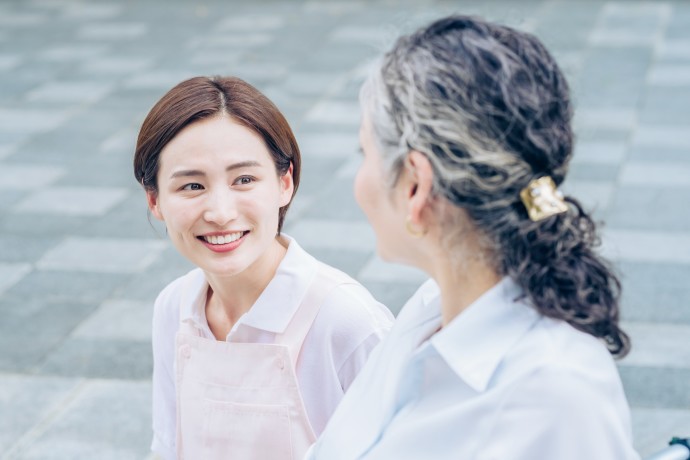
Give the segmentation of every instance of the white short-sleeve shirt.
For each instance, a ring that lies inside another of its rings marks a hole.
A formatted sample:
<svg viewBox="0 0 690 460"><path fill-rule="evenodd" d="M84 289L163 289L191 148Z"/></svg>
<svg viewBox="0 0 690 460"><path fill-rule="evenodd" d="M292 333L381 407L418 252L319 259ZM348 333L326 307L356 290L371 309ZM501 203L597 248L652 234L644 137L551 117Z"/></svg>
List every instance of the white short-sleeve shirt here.
<svg viewBox="0 0 690 460"><path fill-rule="evenodd" d="M523 291L511 280L504 278L436 334L441 324L439 288L432 280L423 285L404 307L389 335L374 352L336 411L321 437L306 455L306 460L388 460L392 459L479 460L613 460L640 459L632 446L629 409L613 359L601 342L561 321L546 318L518 299Z"/></svg>
<svg viewBox="0 0 690 460"><path fill-rule="evenodd" d="M358 284L338 286L325 300L304 342L296 372L308 417L317 437L322 432L328 420L353 380L363 366L371 351L381 340L390 328L394 317L385 306L375 300L365 288ZM203 337L215 340L205 318L205 303L208 284L204 284L197 293L182 295L183 276L168 285L159 295L155 303L152 340L154 361L153 380L153 433L152 450L166 459L175 459L176 425L176 400L174 372L175 338L181 320L188 321L200 330ZM273 343L276 336L284 331L299 306L317 267L317 261L293 240L283 235L289 242L286 254L278 267L275 275L250 310L241 317L233 327L226 340L236 342ZM182 297L193 299L181 305Z"/></svg>

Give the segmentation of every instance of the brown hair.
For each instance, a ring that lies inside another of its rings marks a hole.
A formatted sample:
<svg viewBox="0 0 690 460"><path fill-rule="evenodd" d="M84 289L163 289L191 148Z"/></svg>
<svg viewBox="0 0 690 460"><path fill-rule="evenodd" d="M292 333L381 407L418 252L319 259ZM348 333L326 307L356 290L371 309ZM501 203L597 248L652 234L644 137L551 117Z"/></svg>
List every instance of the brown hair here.
<svg viewBox="0 0 690 460"><path fill-rule="evenodd" d="M301 158L297 142L287 121L281 112L264 94L248 83L236 77L195 77L180 83L170 90L155 104L146 117L139 132L133 161L135 178L148 191L158 192L157 177L161 151L177 134L187 126L197 121L222 114L228 114L232 119L258 134L263 140L273 160L278 174L284 176L293 164L292 176L294 186L293 197L297 190L300 178ZM280 208L279 215L278 232L280 232L290 203Z"/></svg>

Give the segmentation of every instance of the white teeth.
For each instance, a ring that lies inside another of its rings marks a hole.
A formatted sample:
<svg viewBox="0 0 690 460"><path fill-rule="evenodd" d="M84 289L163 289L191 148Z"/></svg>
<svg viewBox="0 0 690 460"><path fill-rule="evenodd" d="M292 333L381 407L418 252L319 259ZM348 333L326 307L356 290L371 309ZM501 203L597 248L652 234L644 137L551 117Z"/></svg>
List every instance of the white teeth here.
<svg viewBox="0 0 690 460"><path fill-rule="evenodd" d="M204 236L203 239L208 243L215 245L220 245L229 243L237 240L243 236L243 232L236 232L231 234L216 236L217 235L209 236Z"/></svg>

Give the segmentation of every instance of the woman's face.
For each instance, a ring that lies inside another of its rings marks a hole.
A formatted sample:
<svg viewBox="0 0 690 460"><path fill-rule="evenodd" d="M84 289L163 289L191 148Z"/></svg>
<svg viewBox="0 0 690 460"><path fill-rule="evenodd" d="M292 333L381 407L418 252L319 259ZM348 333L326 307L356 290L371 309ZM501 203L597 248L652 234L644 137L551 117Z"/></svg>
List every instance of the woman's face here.
<svg viewBox="0 0 690 460"><path fill-rule="evenodd" d="M371 125L365 116L360 127L360 143L363 156L363 160L355 178L354 187L355 198L367 217L377 237L377 251L383 260L404 262L404 242L405 215L397 197L399 193L398 186L392 189L388 186L389 180L386 174L381 155L373 138Z"/></svg>
<svg viewBox="0 0 690 460"><path fill-rule="evenodd" d="M224 276L239 274L269 254L268 250L275 241L278 225L279 209L290 202L293 189L291 170L283 176L278 176L273 160L263 141L256 133L226 116L216 116L193 123L182 130L163 149L159 157L158 192L148 192L149 207L155 216L165 222L170 239L181 254L208 273Z"/></svg>

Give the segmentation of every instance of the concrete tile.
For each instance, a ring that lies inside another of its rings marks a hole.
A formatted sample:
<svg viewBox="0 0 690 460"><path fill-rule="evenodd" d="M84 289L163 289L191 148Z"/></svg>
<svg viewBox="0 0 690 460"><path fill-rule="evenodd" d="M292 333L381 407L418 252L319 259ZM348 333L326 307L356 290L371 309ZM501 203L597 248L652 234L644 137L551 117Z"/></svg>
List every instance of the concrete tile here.
<svg viewBox="0 0 690 460"><path fill-rule="evenodd" d="M594 109L580 108L576 110L574 124L576 130L617 130L626 131L632 129L635 123L637 113L633 110L621 109Z"/></svg>
<svg viewBox="0 0 690 460"><path fill-rule="evenodd" d="M352 187L352 179L348 177L343 178L339 177L333 179L330 184L315 196L309 207L302 215L307 218L312 218L322 220L332 219L335 220L346 220L352 222L366 222L366 217L356 202L354 198Z"/></svg>
<svg viewBox="0 0 690 460"><path fill-rule="evenodd" d="M611 183L592 181L572 181L568 180L562 185L562 190L564 194L574 197L581 203L585 210L597 214L602 213L609 208L615 189L614 185Z"/></svg>
<svg viewBox="0 0 690 460"><path fill-rule="evenodd" d="M124 88L139 89L159 89L162 91L166 91L183 81L196 75L187 70L177 69L166 70L160 69L151 69L151 70L139 72L127 78L123 82Z"/></svg>
<svg viewBox="0 0 690 460"><path fill-rule="evenodd" d="M400 283L420 285L430 277L420 270L406 265L396 264L386 262L376 255L374 255L369 260L364 267L358 274L358 278L364 282L393 283Z"/></svg>
<svg viewBox="0 0 690 460"><path fill-rule="evenodd" d="M625 321L669 323L669 324L690 325L690 308L687 301L690 297L690 284L686 282L690 277L690 266L676 263L643 262L633 262L623 261L618 263L621 280L623 284L622 301L622 316Z"/></svg>
<svg viewBox="0 0 690 460"><path fill-rule="evenodd" d="M22 59L19 55L14 55L0 54L0 72L6 72L11 70L18 66L21 63Z"/></svg>
<svg viewBox="0 0 690 460"><path fill-rule="evenodd" d="M620 261L659 263L671 263L690 264L690 232L683 233L659 232L605 228L603 232L603 252L610 258Z"/></svg>
<svg viewBox="0 0 690 460"><path fill-rule="evenodd" d="M635 46L640 46L653 47L656 39L656 34L650 33L643 35L634 30L618 29L620 30L602 29L597 28L591 33L588 40L590 46L622 47Z"/></svg>
<svg viewBox="0 0 690 460"><path fill-rule="evenodd" d="M165 242L152 240L91 238L69 238L46 253L36 264L38 268L45 270L76 271L83 271L101 273L131 273L143 270L154 261L160 252L165 246Z"/></svg>
<svg viewBox="0 0 690 460"><path fill-rule="evenodd" d="M620 183L623 185L634 185L652 187L685 188L690 187L690 164L684 163L675 163L666 162L662 164L655 162L630 161L623 165L620 176Z"/></svg>
<svg viewBox="0 0 690 460"><path fill-rule="evenodd" d="M619 366L619 370L628 401L633 406L652 407L666 409L675 409L683 407L690 407L690 394L687 390L687 384L690 380L690 369L671 369L659 367L626 366L624 361Z"/></svg>
<svg viewBox="0 0 690 460"><path fill-rule="evenodd" d="M371 251L375 246L375 236L368 223L364 222L337 221L331 220L303 219L290 227L288 233L296 239L302 247L308 250L312 248L319 249L326 249L347 250L365 252Z"/></svg>
<svg viewBox="0 0 690 460"><path fill-rule="evenodd" d="M113 87L111 84L94 82L86 81L62 82L49 82L30 92L27 96L28 100L38 102L80 103L95 102L101 99L111 91Z"/></svg>
<svg viewBox="0 0 690 460"><path fill-rule="evenodd" d="M684 212L690 202L690 188L679 189L675 188L655 188L641 185L633 186L625 186L619 187L611 204L608 209L606 222L610 227L632 230L645 230L682 233L690 231L690 213Z"/></svg>
<svg viewBox="0 0 690 460"><path fill-rule="evenodd" d="M319 95L338 85L343 77L337 73L322 72L318 73L308 72L300 72L290 71L285 77L281 83L284 88L291 93L302 95Z"/></svg>
<svg viewBox="0 0 690 460"><path fill-rule="evenodd" d="M124 10L123 5L119 5L114 3L106 4L71 4L62 10L62 16L67 19L84 21L95 20L112 19L122 14Z"/></svg>
<svg viewBox="0 0 690 460"><path fill-rule="evenodd" d="M643 458L647 458L667 447L670 440L675 436L685 436L690 425L690 409L675 408L667 409L663 409L640 407L633 407L631 411L632 425L634 444L637 451Z"/></svg>
<svg viewBox="0 0 690 460"><path fill-rule="evenodd" d="M663 86L690 86L690 64L677 65L658 65L652 68L648 75L648 82L650 85Z"/></svg>
<svg viewBox="0 0 690 460"><path fill-rule="evenodd" d="M26 460L89 459L110 460L137 460L147 457L152 434L150 426L151 386L149 381L102 381L96 380L83 383L75 397L64 405L54 421L35 434L36 440L18 451L16 457Z"/></svg>
<svg viewBox="0 0 690 460"><path fill-rule="evenodd" d="M192 38L187 44L187 47L191 49L204 48L225 48L229 49L238 48L243 48L241 49L263 46L274 42L275 37L268 33L257 32L247 34L233 33L217 34L209 36Z"/></svg>
<svg viewBox="0 0 690 460"><path fill-rule="evenodd" d="M77 43L79 44L61 44L46 48L38 53L38 57L43 60L54 62L67 62L84 61L105 55L109 50L108 45L86 44Z"/></svg>
<svg viewBox="0 0 690 460"><path fill-rule="evenodd" d="M83 65L79 69L81 73L97 75L128 75L132 73L141 71L154 65L154 60L150 58L127 56L117 57L119 56L109 56L107 57L98 57L85 61Z"/></svg>
<svg viewBox="0 0 690 460"><path fill-rule="evenodd" d="M666 39L657 46L656 51L656 56L661 59L666 60L677 60L679 61L690 60L690 39L680 39L672 40Z"/></svg>
<svg viewBox="0 0 690 460"><path fill-rule="evenodd" d="M618 164L625 158L626 150L626 143L622 142L603 142L585 141L576 143L573 157L571 161L573 165L582 163L614 165Z"/></svg>
<svg viewBox="0 0 690 460"><path fill-rule="evenodd" d="M124 40L137 39L143 37L148 33L149 29L148 24L141 22L104 22L98 23L94 22L80 26L77 30L77 37L84 40Z"/></svg>
<svg viewBox="0 0 690 460"><path fill-rule="evenodd" d="M641 145L653 147L664 147L684 149L690 149L690 137L688 134L690 130L690 124L686 125L651 125L641 124L635 131L632 141L634 145Z"/></svg>
<svg viewBox="0 0 690 460"><path fill-rule="evenodd" d="M4 219L0 219L0 233L19 236L26 238L34 238L38 237L53 240L59 239L87 225L92 220L88 217L82 216L65 216L45 213L39 214L20 213L12 212L11 208L8 206L3 215ZM19 199L26 195L17 195L17 198L12 205L16 204ZM0 204L2 204L2 199L0 199Z"/></svg>
<svg viewBox="0 0 690 460"><path fill-rule="evenodd" d="M34 270L4 292L5 298L32 299L38 298L43 302L68 302L70 307L83 304L92 304L99 305L123 282L128 278L122 273L93 273L81 271L56 271ZM38 326L30 325L38 330ZM95 308L91 307L89 312ZM80 313L85 316L84 312Z"/></svg>
<svg viewBox="0 0 690 460"><path fill-rule="evenodd" d="M70 376L82 376L90 378L127 379L146 379L150 377L153 366L150 340L142 341L120 340L97 338L75 338L69 337L48 353L38 370L40 374Z"/></svg>
<svg viewBox="0 0 690 460"><path fill-rule="evenodd" d="M341 26L332 31L329 38L333 41L351 43L361 43L373 45L376 49L388 49L393 42L400 34L399 30L391 25L379 25L370 26L352 25L347 25Z"/></svg>
<svg viewBox="0 0 690 460"><path fill-rule="evenodd" d="M24 263L16 263L12 264L6 263L0 263L0 296L6 290L18 282L31 271L31 265Z"/></svg>
<svg viewBox="0 0 690 460"><path fill-rule="evenodd" d="M30 190L51 185L56 180L64 174L64 169L58 167L34 165L10 164L3 164L0 170L0 190L9 189Z"/></svg>
<svg viewBox="0 0 690 460"><path fill-rule="evenodd" d="M322 262L337 268L356 279L358 274L364 267L370 257L369 255L361 252L356 252L333 249L310 249L309 253Z"/></svg>
<svg viewBox="0 0 690 460"><path fill-rule="evenodd" d="M276 15L252 14L238 14L221 19L214 28L214 30L221 31L230 31L234 32L239 31L271 31L285 27L286 22L284 17Z"/></svg>
<svg viewBox="0 0 690 460"><path fill-rule="evenodd" d="M16 205L14 211L25 213L43 213L82 216L97 216L105 214L115 205L125 199L128 193L126 189L111 187L49 187L37 191Z"/></svg>
<svg viewBox="0 0 690 460"><path fill-rule="evenodd" d="M59 242L59 238L52 238L48 237L42 238L36 238L29 236L4 234L4 231L0 236L0 261L12 263L32 263L39 259L47 250L54 246Z"/></svg>
<svg viewBox="0 0 690 460"><path fill-rule="evenodd" d="M49 352L55 349L78 324L95 309L96 305L91 303L82 303L73 296L67 302L55 301L46 292L39 301L34 292L42 286L34 284L30 288L34 290L33 297L29 295L17 295L20 291L17 287L31 279L37 279L30 275L3 296L3 300L0 304L3 320L0 324L0 342L3 352L0 356L0 371L33 373Z"/></svg>
<svg viewBox="0 0 690 460"><path fill-rule="evenodd" d="M690 112L688 108L690 105L690 86L649 86L645 93L641 106L639 108L639 120L640 124L650 124L657 125L664 124L668 125L681 124L686 125L690 124Z"/></svg>
<svg viewBox="0 0 690 460"><path fill-rule="evenodd" d="M29 376L25 375L0 374L0 452L7 453L14 444L26 433L50 416L51 412L61 405L75 391L81 380L74 378Z"/></svg>
<svg viewBox="0 0 690 460"><path fill-rule="evenodd" d="M306 163L312 156L325 157L333 157L337 158L348 157L356 155L359 150L359 137L356 132L350 133L331 132L326 131L317 133L310 132L299 135L298 139L300 147L300 151L304 157Z"/></svg>
<svg viewBox="0 0 690 460"><path fill-rule="evenodd" d="M44 110L22 109L8 109L0 108L0 133L7 131L17 133L32 133L51 130L56 128L68 118L69 114L66 111L42 109Z"/></svg>
<svg viewBox="0 0 690 460"><path fill-rule="evenodd" d="M4 12L0 17L0 24L3 28L14 29L21 29L30 26L38 26L45 23L48 18L44 15L36 13L10 12Z"/></svg>
<svg viewBox="0 0 690 460"><path fill-rule="evenodd" d="M92 315L87 318L72 332L71 337L81 339L134 341L145 342L150 341L152 324L153 308L153 302L147 302L123 300L110 300L103 303Z"/></svg>
<svg viewBox="0 0 690 460"><path fill-rule="evenodd" d="M631 338L633 345L631 353L624 360L625 365L632 366L642 366L670 368L690 369L690 347L682 347L678 345L685 342L690 333L690 325L631 322L626 322L622 326Z"/></svg>
<svg viewBox="0 0 690 460"><path fill-rule="evenodd" d="M361 114L359 104L355 102L328 100L319 103L310 110L305 117L307 121L316 124L330 124L350 126L354 129L359 126Z"/></svg>
<svg viewBox="0 0 690 460"><path fill-rule="evenodd" d="M569 166L567 181L584 182L593 182L614 183L619 175L619 170L620 166L617 164L602 164L586 163L574 163Z"/></svg>

